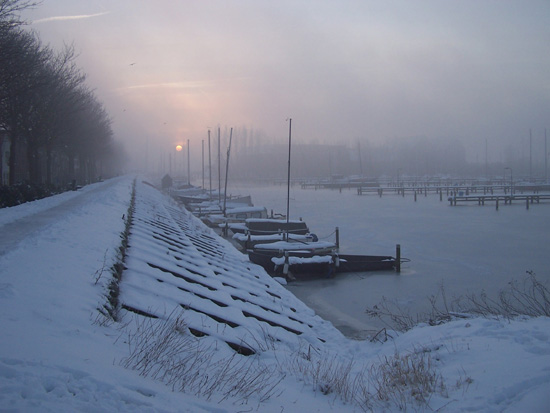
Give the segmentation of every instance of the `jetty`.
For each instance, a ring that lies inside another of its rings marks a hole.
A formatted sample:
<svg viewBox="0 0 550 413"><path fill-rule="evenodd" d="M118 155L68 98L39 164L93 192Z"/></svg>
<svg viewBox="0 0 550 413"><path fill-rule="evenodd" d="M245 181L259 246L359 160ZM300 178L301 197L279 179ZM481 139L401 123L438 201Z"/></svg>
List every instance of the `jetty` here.
<svg viewBox="0 0 550 413"><path fill-rule="evenodd" d="M451 206L455 206L461 203L473 203L477 202L478 205L485 205L485 203L494 202L498 211L499 203L504 202L504 204L511 204L515 201L525 203L527 210L531 204L535 203L539 204L541 200L550 200L550 194L530 193L525 194L514 194L486 195L455 195L447 198Z"/></svg>

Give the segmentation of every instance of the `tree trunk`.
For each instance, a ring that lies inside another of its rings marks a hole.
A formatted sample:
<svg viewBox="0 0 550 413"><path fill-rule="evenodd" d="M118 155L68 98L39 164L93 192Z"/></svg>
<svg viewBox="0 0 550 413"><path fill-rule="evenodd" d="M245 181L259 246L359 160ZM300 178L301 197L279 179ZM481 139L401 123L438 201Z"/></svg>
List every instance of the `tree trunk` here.
<svg viewBox="0 0 550 413"><path fill-rule="evenodd" d="M30 182L34 184L40 184L41 182L39 159L38 153L35 144L32 143L32 140L29 140L27 146L28 173Z"/></svg>
<svg viewBox="0 0 550 413"><path fill-rule="evenodd" d="M52 180L52 172L51 168L52 160L52 151L50 147L50 145L48 145L46 149L46 185L51 186Z"/></svg>
<svg viewBox="0 0 550 413"><path fill-rule="evenodd" d="M16 174L17 158L16 154L17 146L17 142L16 133L10 130L10 144L9 163L8 161L9 167L9 185L11 186L15 185L16 181Z"/></svg>

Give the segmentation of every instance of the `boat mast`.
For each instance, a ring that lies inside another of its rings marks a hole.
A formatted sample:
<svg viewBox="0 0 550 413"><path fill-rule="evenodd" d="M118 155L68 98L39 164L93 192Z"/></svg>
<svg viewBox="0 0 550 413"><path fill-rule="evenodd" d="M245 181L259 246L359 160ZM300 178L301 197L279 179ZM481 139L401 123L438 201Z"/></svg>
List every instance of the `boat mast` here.
<svg viewBox="0 0 550 413"><path fill-rule="evenodd" d="M290 192L290 177L291 155L291 136L292 120L293 119L289 118L289 142L288 161L288 165L287 192L287 209L286 213L287 219L287 230L286 237L288 241L289 214Z"/></svg>
<svg viewBox="0 0 550 413"><path fill-rule="evenodd" d="M191 140L187 139L187 168L188 182L188 186L190 186L190 141Z"/></svg>
<svg viewBox="0 0 550 413"><path fill-rule="evenodd" d="M209 168L209 198L211 201L212 197L212 183L211 164L211 145L210 134L210 130L208 130L208 148Z"/></svg>
<svg viewBox="0 0 550 413"><path fill-rule="evenodd" d="M220 127L218 127L218 202L221 203L221 144L220 131Z"/></svg>
<svg viewBox="0 0 550 413"><path fill-rule="evenodd" d="M226 203L227 193L228 173L230 157L230 154L232 138L232 127L230 130L230 137L229 146L227 152L226 174L225 178L224 199L223 214L225 218L226 215Z"/></svg>

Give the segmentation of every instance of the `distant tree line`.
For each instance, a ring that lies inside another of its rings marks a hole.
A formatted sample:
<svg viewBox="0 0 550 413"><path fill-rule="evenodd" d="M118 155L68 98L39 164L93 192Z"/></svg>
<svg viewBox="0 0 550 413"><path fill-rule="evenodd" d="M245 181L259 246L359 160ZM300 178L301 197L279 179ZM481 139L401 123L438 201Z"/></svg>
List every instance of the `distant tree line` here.
<svg viewBox="0 0 550 413"><path fill-rule="evenodd" d="M19 12L27 8L37 6L36 2L25 0L0 0L0 136L2 184L13 185L24 182L32 185L65 186L69 183L82 183L93 182L101 176L110 176L117 173L123 157L122 148L114 141L110 118L105 109L85 82L87 76L77 67L74 46L66 46L60 51L55 51L41 42L37 34L25 29L25 23L19 19Z"/></svg>

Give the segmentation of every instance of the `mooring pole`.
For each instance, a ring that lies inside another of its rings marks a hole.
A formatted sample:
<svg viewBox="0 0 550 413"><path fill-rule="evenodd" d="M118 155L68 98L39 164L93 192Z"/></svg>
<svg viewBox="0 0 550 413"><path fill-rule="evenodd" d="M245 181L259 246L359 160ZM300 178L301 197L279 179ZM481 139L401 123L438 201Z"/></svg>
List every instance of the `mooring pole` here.
<svg viewBox="0 0 550 413"><path fill-rule="evenodd" d="M340 243L339 238L340 240L339 231L339 227L336 227L335 231L336 243L336 248L339 249L339 241Z"/></svg>
<svg viewBox="0 0 550 413"><path fill-rule="evenodd" d="M293 119L289 118L289 136L288 159L287 182L287 204L286 208L287 228L289 227L289 223L290 219L289 215L290 195L290 184L291 180L290 176L291 170L291 140L292 124L292 120ZM288 242L288 230L284 236L284 240Z"/></svg>
<svg viewBox="0 0 550 413"><path fill-rule="evenodd" d="M401 249L400 244L396 244L396 272L399 273L400 273L401 269Z"/></svg>

